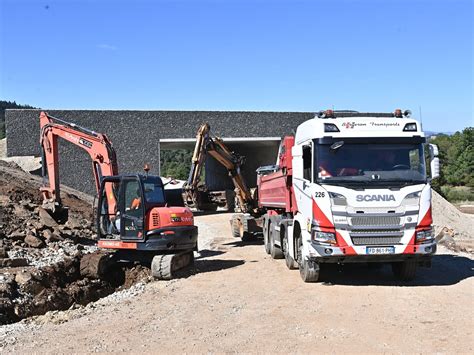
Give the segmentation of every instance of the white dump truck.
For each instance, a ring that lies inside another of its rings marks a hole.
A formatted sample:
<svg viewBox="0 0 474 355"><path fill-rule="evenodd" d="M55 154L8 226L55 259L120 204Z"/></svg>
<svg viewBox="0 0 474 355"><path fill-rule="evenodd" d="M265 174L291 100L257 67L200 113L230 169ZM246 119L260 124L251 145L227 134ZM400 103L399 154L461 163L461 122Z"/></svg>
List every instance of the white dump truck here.
<svg viewBox="0 0 474 355"><path fill-rule="evenodd" d="M316 282L319 277L320 266L325 263L347 263L358 262L391 263L394 274L402 280L410 280L415 277L417 266L429 266L436 247L432 226L431 197L430 181L439 175L438 151L436 146L426 144L426 139L419 123L410 117L410 111L397 110L393 113L361 113L353 111L338 111L326 110L317 114L315 118L298 125L295 136L283 137L276 165L263 167L258 170L258 213L234 215L232 223L234 234L245 234L256 230L255 226L260 225L263 230L266 251L275 258L285 258L288 268L299 268L302 279L306 282ZM430 155L430 176L426 175L425 152Z"/></svg>

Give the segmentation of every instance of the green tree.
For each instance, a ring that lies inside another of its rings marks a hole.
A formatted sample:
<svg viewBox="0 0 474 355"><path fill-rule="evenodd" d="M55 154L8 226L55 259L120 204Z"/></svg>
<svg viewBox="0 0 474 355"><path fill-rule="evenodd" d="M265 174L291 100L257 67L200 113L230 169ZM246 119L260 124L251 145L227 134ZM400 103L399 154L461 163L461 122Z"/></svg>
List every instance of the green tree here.
<svg viewBox="0 0 474 355"><path fill-rule="evenodd" d="M36 108L29 105L23 105L17 104L14 100L13 102L9 101L4 101L0 100L0 139L4 138L6 134L5 127L5 110L8 109L34 109Z"/></svg>
<svg viewBox="0 0 474 355"><path fill-rule="evenodd" d="M457 194L454 193L452 187L463 186L469 188L461 191L467 191L465 197L472 196L472 189L474 186L474 127L467 127L461 132L457 132L450 136L441 134L430 140L430 142L438 145L441 164L441 177L437 180L433 181L433 188L447 198L454 199L454 196L460 196L459 189Z"/></svg>
<svg viewBox="0 0 474 355"><path fill-rule="evenodd" d="M176 179L185 180L187 179L189 174L191 163L192 155L192 151L184 149L180 149L176 150L162 150L160 154L161 176L168 177L172 177Z"/></svg>

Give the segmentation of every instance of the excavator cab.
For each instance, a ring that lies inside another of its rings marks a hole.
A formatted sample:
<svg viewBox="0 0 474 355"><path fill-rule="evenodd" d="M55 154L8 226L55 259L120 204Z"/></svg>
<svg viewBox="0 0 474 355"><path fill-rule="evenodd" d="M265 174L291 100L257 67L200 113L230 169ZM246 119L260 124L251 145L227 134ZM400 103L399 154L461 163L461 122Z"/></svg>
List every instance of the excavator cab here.
<svg viewBox="0 0 474 355"><path fill-rule="evenodd" d="M98 214L98 227L99 238L123 240L124 241L136 241L143 240L145 233L145 207L147 204L145 201L145 185L149 190L151 185L155 191L154 194L162 197L157 200L160 206L164 205L163 185L159 178L152 179L148 178L146 183L138 176L109 176L102 179L100 190Z"/></svg>
<svg viewBox="0 0 474 355"><path fill-rule="evenodd" d="M125 241L143 241L147 232L146 227L146 218L147 212L156 207L162 207L166 206L164 187L160 177L154 176L130 175L132 176L109 176L102 179L99 193L98 210L98 214L97 218L99 238L114 239Z"/></svg>

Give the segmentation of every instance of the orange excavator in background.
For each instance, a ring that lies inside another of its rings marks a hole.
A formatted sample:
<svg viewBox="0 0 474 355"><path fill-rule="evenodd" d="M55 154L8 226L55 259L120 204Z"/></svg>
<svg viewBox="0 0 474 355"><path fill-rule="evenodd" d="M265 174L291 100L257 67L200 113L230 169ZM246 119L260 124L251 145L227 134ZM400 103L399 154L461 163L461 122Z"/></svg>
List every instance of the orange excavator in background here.
<svg viewBox="0 0 474 355"><path fill-rule="evenodd" d="M194 223L193 213L186 207L171 207L167 205L164 185L160 177L148 175L149 168L145 165L145 174L119 175L116 154L111 142L105 134L98 133L41 112L40 117L43 175L43 186L40 190L43 196L43 207L61 223L67 219L67 208L62 205L60 193L58 138L61 138L85 150L91 158L98 200L95 222L98 235L98 247L113 252L85 256L81 261L81 268L87 276L100 277L106 270L106 265L121 261L150 263L152 276L158 279L172 279L176 271L193 263L193 251L197 249L198 230ZM83 268L82 262L89 264Z"/></svg>
<svg viewBox="0 0 474 355"><path fill-rule="evenodd" d="M185 206L202 210L214 210L219 206L227 206L227 210L233 210L234 203L239 212L250 213L256 208L256 200L247 186L241 172L241 168L246 158L230 150L224 143L222 139L211 135L210 130L210 125L204 122L198 129L196 137L196 142L192 158L192 162L188 179L183 186L183 199ZM205 163L205 159L207 154L211 156L226 169L235 187L234 193L231 197L226 191L208 191L206 185L201 182L201 173Z"/></svg>

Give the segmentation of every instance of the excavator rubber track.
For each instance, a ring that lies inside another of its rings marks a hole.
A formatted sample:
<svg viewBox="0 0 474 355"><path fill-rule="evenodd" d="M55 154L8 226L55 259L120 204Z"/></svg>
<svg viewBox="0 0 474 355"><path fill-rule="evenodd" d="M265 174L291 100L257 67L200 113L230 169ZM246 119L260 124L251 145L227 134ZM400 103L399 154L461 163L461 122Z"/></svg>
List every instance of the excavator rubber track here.
<svg viewBox="0 0 474 355"><path fill-rule="evenodd" d="M151 265L151 274L155 279L162 280L171 280L176 276L176 272L194 263L194 255L193 251L186 251L181 253L173 254L169 254L157 255L153 257Z"/></svg>

